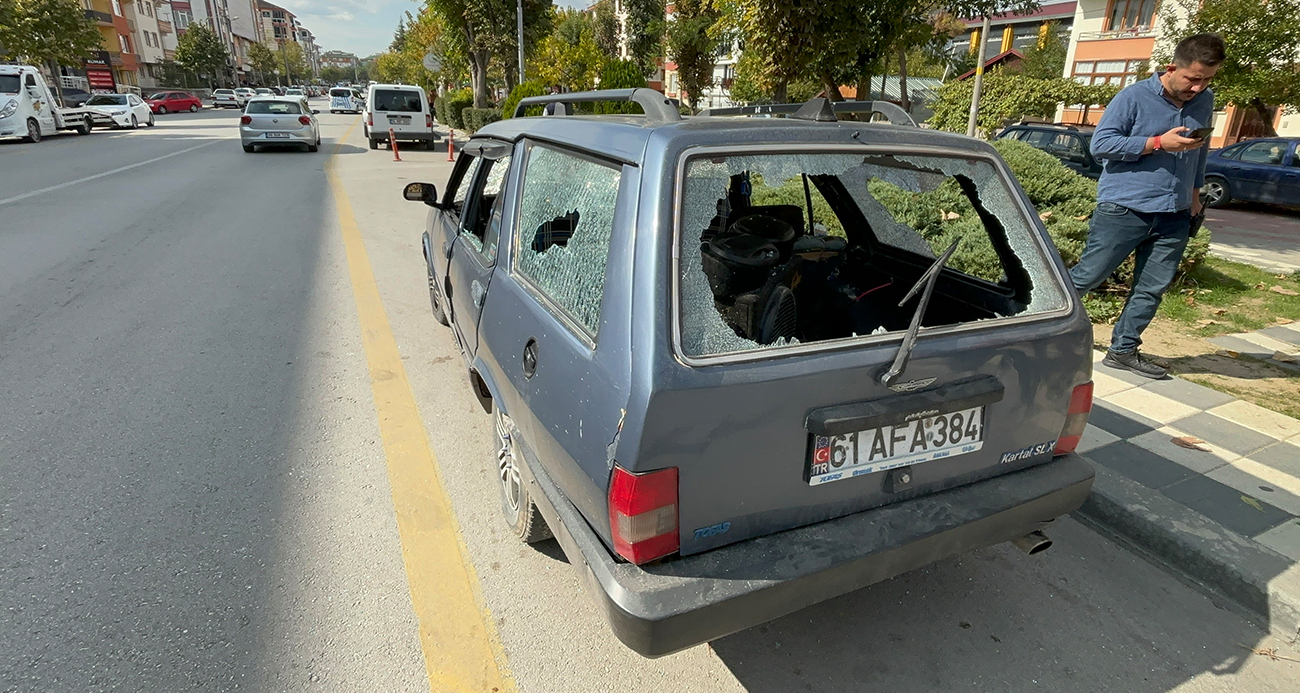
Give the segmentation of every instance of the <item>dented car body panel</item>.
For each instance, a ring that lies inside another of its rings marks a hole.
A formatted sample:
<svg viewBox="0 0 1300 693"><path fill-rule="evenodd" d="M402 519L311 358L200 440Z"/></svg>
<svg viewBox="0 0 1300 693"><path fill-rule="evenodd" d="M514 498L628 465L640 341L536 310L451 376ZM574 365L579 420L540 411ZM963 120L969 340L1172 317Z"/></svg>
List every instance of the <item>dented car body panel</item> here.
<svg viewBox="0 0 1300 693"><path fill-rule="evenodd" d="M517 426L537 506L627 645L655 657L750 626L952 554L1021 536L1078 507L1091 484L1091 470L1077 456L1052 454L1067 422L1073 392L1091 380L1091 325L1032 206L991 145L956 135L873 123L708 117L653 124L634 116L512 118L483 127L462 156L424 235L425 256L467 364ZM676 468L675 552L656 563L639 567L620 558L611 524L611 475L617 467L634 475ZM890 246L875 229L911 230L909 213L944 199L936 234ZM492 171L474 156L506 163L494 194L475 201ZM964 240L962 229L989 229L985 246ZM951 267L936 258L953 237L959 242ZM902 361L898 380L882 379L882 372ZM485 230L476 243L462 237L476 225Z"/></svg>

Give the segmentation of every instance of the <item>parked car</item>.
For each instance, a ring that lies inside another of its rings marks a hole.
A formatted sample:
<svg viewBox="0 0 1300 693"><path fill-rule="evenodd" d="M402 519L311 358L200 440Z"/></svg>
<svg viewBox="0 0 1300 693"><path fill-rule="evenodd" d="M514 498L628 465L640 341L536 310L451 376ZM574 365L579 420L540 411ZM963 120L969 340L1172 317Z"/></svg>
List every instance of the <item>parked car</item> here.
<svg viewBox="0 0 1300 693"><path fill-rule="evenodd" d="M299 97L258 97L248 103L240 120L241 143L245 152L254 152L257 146L281 147L286 146L303 147L310 152L317 152L321 141L318 121L315 116L317 112L306 107L304 98Z"/></svg>
<svg viewBox="0 0 1300 693"><path fill-rule="evenodd" d="M1233 202L1257 202L1300 206L1300 138L1267 138L1244 141L1209 153L1207 157L1204 193L1206 204L1212 207L1221 207Z"/></svg>
<svg viewBox="0 0 1300 693"><path fill-rule="evenodd" d="M64 107L69 108L75 108L84 106L85 102L90 98L91 94L85 90L69 87L62 87L61 91Z"/></svg>
<svg viewBox="0 0 1300 693"><path fill-rule="evenodd" d="M134 94L95 94L85 103L86 107L94 113L94 119L97 125L108 125L120 128L136 128L143 124L153 128L155 124L154 115L150 106Z"/></svg>
<svg viewBox="0 0 1300 693"><path fill-rule="evenodd" d="M285 96L291 96L303 98L305 99L308 98L307 94L305 90L301 88L290 88L285 90Z"/></svg>
<svg viewBox="0 0 1300 693"><path fill-rule="evenodd" d="M185 111L196 112L202 108L202 101L197 97L186 92L175 91L156 92L147 98L146 101L153 113L162 114Z"/></svg>
<svg viewBox="0 0 1300 693"><path fill-rule="evenodd" d="M370 87L363 106L367 112L363 129L371 150L378 149L380 143L389 141L389 130L397 141L421 143L428 150L440 139L433 130L433 118L426 92L420 86L390 84L377 84Z"/></svg>
<svg viewBox="0 0 1300 693"><path fill-rule="evenodd" d="M244 98L246 102L257 95L257 93L255 89L247 87L242 87L234 90L236 93Z"/></svg>
<svg viewBox="0 0 1300 693"><path fill-rule="evenodd" d="M916 127L901 109L883 102L765 106L708 111L686 120L662 93L640 88L522 99L514 117L480 128L461 151L442 194L430 183L409 183L402 195L431 206L422 241L434 316L452 329L476 397L494 420L496 456L484 461L497 474L505 522L525 542L554 535L624 643L645 656L663 655L758 624L957 553L1009 540L1031 554L1051 544L1039 530L1080 505L1091 489L1094 469L1074 452L1091 408L1092 326L1041 221L995 149L982 141ZM632 100L648 115L523 117L524 108L559 102ZM835 121L849 109L883 112L896 124ZM947 236L930 227L944 212L957 213L962 226ZM749 119L758 110L790 118Z"/></svg>
<svg viewBox="0 0 1300 693"><path fill-rule="evenodd" d="M1092 156L1090 150L1092 130L1069 125L1039 124L1015 124L1004 129L994 139L1014 138L1023 141L1058 158L1069 168L1092 179L1098 179L1102 171L1102 164Z"/></svg>
<svg viewBox="0 0 1300 693"><path fill-rule="evenodd" d="M256 96L276 96L275 92L269 88L258 88L254 91Z"/></svg>
<svg viewBox="0 0 1300 693"><path fill-rule="evenodd" d="M235 108L240 109L244 107L247 102L245 98L234 91L230 89L218 89L213 92L212 98L214 107L219 108Z"/></svg>

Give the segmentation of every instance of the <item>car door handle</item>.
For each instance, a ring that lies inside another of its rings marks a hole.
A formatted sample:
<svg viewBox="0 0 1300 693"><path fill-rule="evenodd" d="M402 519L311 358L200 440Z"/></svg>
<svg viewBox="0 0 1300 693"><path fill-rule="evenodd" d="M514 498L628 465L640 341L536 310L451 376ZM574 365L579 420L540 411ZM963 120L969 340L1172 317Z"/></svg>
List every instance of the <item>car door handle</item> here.
<svg viewBox="0 0 1300 693"><path fill-rule="evenodd" d="M477 308L481 308L485 298L486 290L482 283L475 279L471 284L471 297L475 307Z"/></svg>
<svg viewBox="0 0 1300 693"><path fill-rule="evenodd" d="M1241 168L1242 167L1238 165L1237 165L1230 166L1231 169L1236 170L1240 170Z"/></svg>

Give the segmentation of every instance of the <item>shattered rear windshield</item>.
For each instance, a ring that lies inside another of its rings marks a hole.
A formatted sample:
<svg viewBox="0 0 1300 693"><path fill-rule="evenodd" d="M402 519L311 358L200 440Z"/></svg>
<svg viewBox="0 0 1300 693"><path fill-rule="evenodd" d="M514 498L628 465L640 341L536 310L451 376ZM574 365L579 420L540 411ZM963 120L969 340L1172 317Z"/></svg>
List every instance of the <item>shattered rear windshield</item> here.
<svg viewBox="0 0 1300 693"><path fill-rule="evenodd" d="M941 326L1053 311L1067 306L1065 291L1036 238L1037 231L994 166L985 160L930 155L808 153L694 157L687 162L680 234L681 343L686 356L704 356L904 331L917 307L916 297L899 306L901 299L942 252L956 241L957 248L940 277L921 325Z"/></svg>

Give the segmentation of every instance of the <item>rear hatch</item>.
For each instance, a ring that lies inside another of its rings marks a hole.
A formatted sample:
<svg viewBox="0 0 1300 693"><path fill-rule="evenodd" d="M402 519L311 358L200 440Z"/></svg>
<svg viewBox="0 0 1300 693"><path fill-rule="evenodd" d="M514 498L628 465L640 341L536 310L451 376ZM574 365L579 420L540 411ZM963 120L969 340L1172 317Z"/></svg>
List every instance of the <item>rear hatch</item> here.
<svg viewBox="0 0 1300 693"><path fill-rule="evenodd" d="M688 159L680 176L678 228L674 240L673 357L657 370L632 472L677 467L680 552L684 554L820 521L1002 474L1052 459L1058 439L1083 426L1080 416L1067 417L1091 391L1091 327L1065 281L1064 268L1028 202L994 154L898 154L899 148L842 148L796 154L707 151Z"/></svg>
<svg viewBox="0 0 1300 693"><path fill-rule="evenodd" d="M373 97L374 103L369 105L374 115L372 127L381 129L392 128L396 133L429 132L431 129L425 116L425 106L419 89L391 88L376 88Z"/></svg>
<svg viewBox="0 0 1300 693"><path fill-rule="evenodd" d="M352 93L350 89L330 89L331 108L349 110L355 107L352 100Z"/></svg>
<svg viewBox="0 0 1300 693"><path fill-rule="evenodd" d="M287 101L253 101L245 108L245 116L250 118L250 122L245 126L253 129L269 131L296 130L306 127L299 119L304 113L299 103Z"/></svg>

